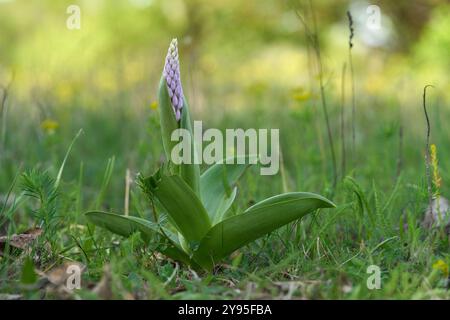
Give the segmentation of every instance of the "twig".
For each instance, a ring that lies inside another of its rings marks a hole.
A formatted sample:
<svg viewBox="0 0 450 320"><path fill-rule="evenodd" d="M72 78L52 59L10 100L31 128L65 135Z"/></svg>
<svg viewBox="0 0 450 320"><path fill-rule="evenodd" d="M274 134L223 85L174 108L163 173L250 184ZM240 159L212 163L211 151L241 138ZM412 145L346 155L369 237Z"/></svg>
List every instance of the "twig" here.
<svg viewBox="0 0 450 320"><path fill-rule="evenodd" d="M424 87L423 94L423 107L425 115L427 127L426 140L426 149L425 156L427 184L427 188L429 201L430 211L432 207L432 192L431 181L430 160L430 132L431 130L429 117L427 112L426 103L426 91L428 87L435 87L432 85L427 85Z"/></svg>

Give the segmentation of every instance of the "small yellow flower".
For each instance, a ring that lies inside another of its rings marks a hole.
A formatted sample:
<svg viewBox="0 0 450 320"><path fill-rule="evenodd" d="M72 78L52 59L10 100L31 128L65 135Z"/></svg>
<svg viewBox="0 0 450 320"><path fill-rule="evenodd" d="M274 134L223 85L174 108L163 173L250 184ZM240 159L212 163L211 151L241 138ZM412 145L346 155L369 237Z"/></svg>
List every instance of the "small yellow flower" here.
<svg viewBox="0 0 450 320"><path fill-rule="evenodd" d="M41 128L48 134L53 134L58 127L59 127L59 123L55 121L50 119L45 119L41 124Z"/></svg>
<svg viewBox="0 0 450 320"><path fill-rule="evenodd" d="M157 101L153 101L150 105L150 109L155 110L157 110L158 106L158 102Z"/></svg>
<svg viewBox="0 0 450 320"><path fill-rule="evenodd" d="M292 97L294 100L302 102L305 101L309 100L311 97L311 96L310 92L303 89L303 88L300 87L295 89L292 92Z"/></svg>
<svg viewBox="0 0 450 320"><path fill-rule="evenodd" d="M441 259L439 259L432 265L433 269L438 270L439 270L446 276L444 277L448 277L449 273L449 268L447 263Z"/></svg>

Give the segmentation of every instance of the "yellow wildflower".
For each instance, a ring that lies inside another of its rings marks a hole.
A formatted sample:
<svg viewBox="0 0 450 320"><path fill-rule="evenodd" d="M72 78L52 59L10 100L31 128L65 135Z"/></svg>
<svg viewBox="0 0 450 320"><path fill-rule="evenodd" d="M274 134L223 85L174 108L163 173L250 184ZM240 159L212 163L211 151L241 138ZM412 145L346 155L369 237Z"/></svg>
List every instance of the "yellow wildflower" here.
<svg viewBox="0 0 450 320"><path fill-rule="evenodd" d="M448 277L449 273L449 268L447 263L441 259L439 259L432 265L433 269L438 270L439 270L446 276L444 277Z"/></svg>
<svg viewBox="0 0 450 320"><path fill-rule="evenodd" d="M158 106L158 102L156 101L154 101L150 104L150 108L153 110L157 110Z"/></svg>
<svg viewBox="0 0 450 320"><path fill-rule="evenodd" d="M53 134L58 127L59 127L59 123L55 121L50 119L45 119L41 124L41 128L48 134Z"/></svg>
<svg viewBox="0 0 450 320"><path fill-rule="evenodd" d="M297 101L306 101L310 99L311 97L311 96L310 92L303 89L304 88L298 87L300 88L297 88L292 91L292 98Z"/></svg>

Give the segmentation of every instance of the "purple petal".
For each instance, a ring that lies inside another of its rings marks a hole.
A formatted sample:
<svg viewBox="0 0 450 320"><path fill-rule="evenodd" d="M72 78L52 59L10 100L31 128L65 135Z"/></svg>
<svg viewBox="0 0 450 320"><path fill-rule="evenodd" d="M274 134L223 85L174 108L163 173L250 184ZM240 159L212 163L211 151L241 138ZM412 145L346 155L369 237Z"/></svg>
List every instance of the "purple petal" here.
<svg viewBox="0 0 450 320"><path fill-rule="evenodd" d="M163 75L165 78L169 96L170 96L172 107L177 120L178 122L181 117L181 111L184 102L183 91L181 83L178 51L177 42L175 38L171 43L166 57L165 64L163 71Z"/></svg>

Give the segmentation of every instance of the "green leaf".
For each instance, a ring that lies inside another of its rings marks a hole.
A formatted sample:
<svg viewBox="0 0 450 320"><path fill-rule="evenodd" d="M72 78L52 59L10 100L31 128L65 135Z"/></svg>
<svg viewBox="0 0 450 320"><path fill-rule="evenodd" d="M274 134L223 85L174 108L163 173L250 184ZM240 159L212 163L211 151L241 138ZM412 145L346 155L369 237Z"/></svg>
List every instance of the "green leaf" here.
<svg viewBox="0 0 450 320"><path fill-rule="evenodd" d="M237 190L234 186L245 171L249 167L250 163L258 158L255 156L241 156L228 158L210 167L201 175L200 182L200 193L202 201L212 221L213 225L221 221L224 215L234 201ZM238 159L243 159L245 164L237 164ZM233 159L233 164L226 164L228 159Z"/></svg>
<svg viewBox="0 0 450 320"><path fill-rule="evenodd" d="M113 213L104 212L100 211L90 211L85 214L88 219L93 223L98 226L106 229L114 233L122 236L127 237L134 233L139 231L145 240L150 240L156 233L160 233L160 229L158 225L150 221L140 218L133 216L126 216ZM173 236L173 239L176 240L176 237Z"/></svg>
<svg viewBox="0 0 450 320"><path fill-rule="evenodd" d="M171 155L171 151L177 143L176 141L171 141L171 136L173 131L179 127L177 122L175 116L169 95L164 77L162 76L160 81L158 93L158 99L159 111L161 127L161 131L164 149L166 157L169 161Z"/></svg>
<svg viewBox="0 0 450 320"><path fill-rule="evenodd" d="M190 134L191 138L191 157L192 163L182 163L180 166L180 175L183 179L191 188L196 194L199 194L200 168L197 162L198 156L196 147L196 143L192 128L192 124L190 116L189 106L185 97L184 98L184 104L182 109L181 124L180 122L181 128L188 130Z"/></svg>
<svg viewBox="0 0 450 320"><path fill-rule="evenodd" d="M168 215L172 220L175 226L192 247L196 247L207 232L208 232L211 226L210 220L207 213L200 200L194 192L186 183L182 178L176 175L169 175L162 173L160 169L156 174L151 177L144 179L145 188L157 199Z"/></svg>
<svg viewBox="0 0 450 320"><path fill-rule="evenodd" d="M210 230L201 242L199 248L194 254L193 259L204 268L208 270L212 268L215 262L230 254L237 249L290 222L300 218L309 213L319 208L330 208L335 206L331 201L317 194L309 193L294 192L282 194L269 198L258 203L248 209L242 214L228 218L217 224Z"/></svg>
<svg viewBox="0 0 450 320"><path fill-rule="evenodd" d="M163 146L165 151L166 159L170 161L172 149L180 142L178 141L172 141L171 136L175 129L182 128L188 130L191 136L191 150L192 160L198 157L196 150L190 115L189 106L185 97L184 98L184 103L181 114L180 125L176 120L164 77L162 75L160 82L158 94L159 104L159 109ZM178 165L174 165L176 174L177 172L192 189L197 195L199 192L200 168L196 161L191 161L192 163L185 163Z"/></svg>
<svg viewBox="0 0 450 320"><path fill-rule="evenodd" d="M191 264L190 258L181 248L177 242L177 236L167 229L159 226L153 222L140 218L132 216L127 216L111 213L99 211L91 211L86 213L87 218L93 223L98 226L106 229L114 233L126 237L130 237L134 232L139 232L145 241L150 240L156 233L163 237L167 237L169 241L169 245L160 246L159 251L165 255L175 260L178 260L188 264Z"/></svg>

